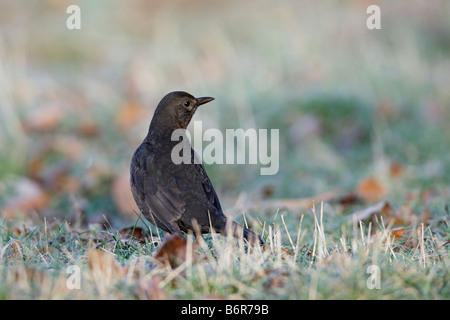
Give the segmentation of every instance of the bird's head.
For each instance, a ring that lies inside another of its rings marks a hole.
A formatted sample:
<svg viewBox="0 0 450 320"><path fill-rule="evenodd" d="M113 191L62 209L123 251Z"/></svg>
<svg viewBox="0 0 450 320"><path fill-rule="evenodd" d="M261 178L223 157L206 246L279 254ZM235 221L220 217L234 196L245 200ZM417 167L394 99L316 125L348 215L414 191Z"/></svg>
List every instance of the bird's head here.
<svg viewBox="0 0 450 320"><path fill-rule="evenodd" d="M155 111L154 120L156 118L158 122L166 126L171 129L176 129L181 128L186 129L192 117L199 106L215 99L211 97L202 97L196 98L188 93L180 91L168 93L161 101Z"/></svg>

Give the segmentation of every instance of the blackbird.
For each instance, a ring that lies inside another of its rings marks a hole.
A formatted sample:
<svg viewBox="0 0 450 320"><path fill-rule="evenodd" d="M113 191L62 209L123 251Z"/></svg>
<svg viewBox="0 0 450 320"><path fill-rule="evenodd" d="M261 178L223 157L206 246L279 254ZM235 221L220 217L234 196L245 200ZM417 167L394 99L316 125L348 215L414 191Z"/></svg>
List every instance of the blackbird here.
<svg viewBox="0 0 450 320"><path fill-rule="evenodd" d="M230 234L235 237L243 239L253 245L264 244L263 239L252 231L229 219L224 215L217 195L203 165L188 141L186 136L182 136L177 140L172 138L173 132L177 129L186 129L192 117L199 106L215 99L211 97L204 97L196 98L186 92L176 91L168 94L160 101L154 113L147 135L132 157L130 172L131 176L130 181L133 196L140 210L147 220L167 233L182 235L182 232L192 231L196 234L218 232L223 235ZM189 161L179 163L172 159L174 147L180 143L182 138L184 143L189 143L187 150L190 150Z"/></svg>

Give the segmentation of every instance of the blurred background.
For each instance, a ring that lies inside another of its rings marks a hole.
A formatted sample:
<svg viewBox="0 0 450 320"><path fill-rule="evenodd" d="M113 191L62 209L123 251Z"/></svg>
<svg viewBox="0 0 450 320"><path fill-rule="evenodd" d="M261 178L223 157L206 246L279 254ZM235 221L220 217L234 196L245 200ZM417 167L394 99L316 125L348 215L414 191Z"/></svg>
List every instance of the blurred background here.
<svg viewBox="0 0 450 320"><path fill-rule="evenodd" d="M196 96L211 96L217 99L198 111L193 120L203 120L203 128L280 129L279 173L272 176L260 176L260 165L214 165L205 167L227 211L244 198L249 204L264 199L311 197L331 190L354 190L370 177L380 189L377 194L392 201L426 190L442 197L450 197L450 3L446 1L278 1L143 1L71 1L61 0L23 1L2 0L0 8L0 202L2 219L24 217L55 217L86 223L103 220L123 222L136 220L135 207L129 189L129 166L132 154L145 136L156 105L166 93L176 90L186 91ZM367 7L375 3L381 7L381 30L366 29ZM72 3L81 7L81 30L68 30L66 9Z"/></svg>

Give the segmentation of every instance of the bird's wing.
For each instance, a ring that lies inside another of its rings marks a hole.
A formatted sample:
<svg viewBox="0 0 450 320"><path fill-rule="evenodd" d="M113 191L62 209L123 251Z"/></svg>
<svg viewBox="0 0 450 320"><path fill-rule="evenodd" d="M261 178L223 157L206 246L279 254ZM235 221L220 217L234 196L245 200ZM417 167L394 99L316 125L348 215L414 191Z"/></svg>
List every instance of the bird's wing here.
<svg viewBox="0 0 450 320"><path fill-rule="evenodd" d="M222 212L222 210L218 197L212 184L206 172L204 167L195 151L191 149L192 156L194 159L194 166L196 173L196 175L199 179L201 183L203 189L207 198L212 205L220 211Z"/></svg>
<svg viewBox="0 0 450 320"><path fill-rule="evenodd" d="M139 196L151 212L151 214L171 232L179 231L176 221L180 219L185 210L185 203L181 195L181 191L177 183L175 178L163 179L157 175L149 174L149 170L156 169L152 163L153 159L152 154L145 157L140 157L139 163L134 166L131 172L131 182Z"/></svg>

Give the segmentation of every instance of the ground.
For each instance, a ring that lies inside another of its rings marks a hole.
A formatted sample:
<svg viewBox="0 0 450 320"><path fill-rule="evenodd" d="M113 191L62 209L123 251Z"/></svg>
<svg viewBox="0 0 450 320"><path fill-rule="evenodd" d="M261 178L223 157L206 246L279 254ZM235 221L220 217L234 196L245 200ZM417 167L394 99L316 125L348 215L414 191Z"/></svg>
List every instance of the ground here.
<svg viewBox="0 0 450 320"><path fill-rule="evenodd" d="M444 299L450 298L449 273L450 126L449 66L450 38L449 5L445 0L424 4L420 1L373 1L286 2L275 7L268 1L242 3L237 1L204 3L200 1L148 2L135 0L124 3L117 1L81 1L81 30L66 29L68 1L51 1L22 5L17 1L4 1L0 6L0 299L189 299L193 298L252 299ZM197 112L193 120L202 121L203 129L279 129L279 171L274 175L261 175L260 164L213 164L205 166L227 215L263 234L267 245L263 248L249 248L241 241L214 235L163 244L163 235L141 218L130 195L128 171L132 153L144 137L156 104L168 91L183 90L198 96L213 96L216 100ZM381 30L371 30L366 27L368 5L377 3L381 10Z"/></svg>

